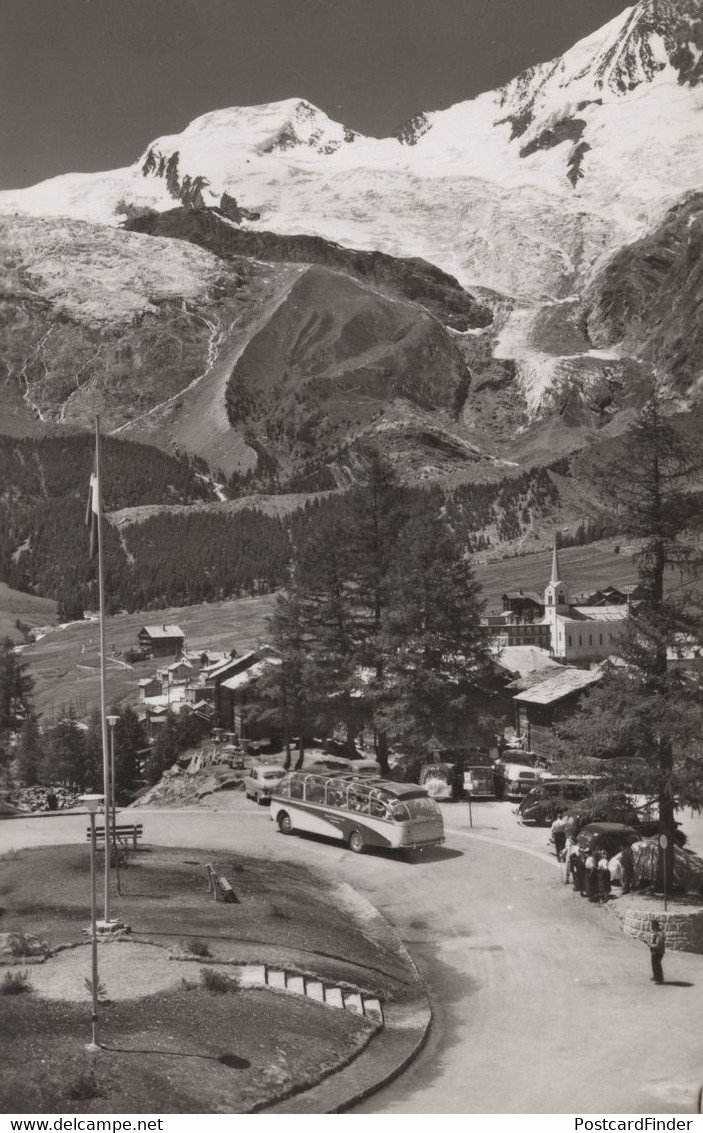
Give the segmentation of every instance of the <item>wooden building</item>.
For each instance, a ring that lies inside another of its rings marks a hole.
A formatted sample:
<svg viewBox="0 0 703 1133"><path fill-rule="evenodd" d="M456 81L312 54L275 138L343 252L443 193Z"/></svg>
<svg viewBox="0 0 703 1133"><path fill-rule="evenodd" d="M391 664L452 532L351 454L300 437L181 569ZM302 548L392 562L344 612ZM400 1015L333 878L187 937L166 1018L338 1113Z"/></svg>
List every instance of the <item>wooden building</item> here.
<svg viewBox="0 0 703 1133"><path fill-rule="evenodd" d="M185 636L181 628L175 625L162 624L142 627L138 634L138 640L140 647L151 652L153 657L170 656L178 656L183 650L185 642Z"/></svg>
<svg viewBox="0 0 703 1133"><path fill-rule="evenodd" d="M559 671L539 680L539 674L535 674L533 684L531 677L519 683L529 683L530 687L526 688L514 697L516 733L526 744L527 750L535 750L554 724L569 717L575 710L582 695L603 680L602 669L585 670L562 665Z"/></svg>

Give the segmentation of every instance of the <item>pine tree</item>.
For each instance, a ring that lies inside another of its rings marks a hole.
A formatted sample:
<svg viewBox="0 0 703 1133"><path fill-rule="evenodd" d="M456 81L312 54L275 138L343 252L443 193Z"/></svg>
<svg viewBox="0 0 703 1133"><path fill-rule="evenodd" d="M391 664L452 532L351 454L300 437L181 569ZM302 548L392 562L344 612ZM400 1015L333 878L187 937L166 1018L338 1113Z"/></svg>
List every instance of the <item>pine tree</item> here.
<svg viewBox="0 0 703 1133"><path fill-rule="evenodd" d="M111 709L111 713L119 717L115 729L114 743L115 747L115 770L116 793L119 799L127 799L136 789L139 783L139 770L141 754L146 747L146 738L143 724L130 706L120 706Z"/></svg>
<svg viewBox="0 0 703 1133"><path fill-rule="evenodd" d="M305 683L315 716L329 735L333 732L335 724L340 722L344 728L349 752L353 754L355 737L359 729L358 675L358 630L355 616L354 593L349 581L348 558L345 548L345 524L330 518L308 539L296 561L295 582L302 619L309 637L308 657L305 669Z"/></svg>
<svg viewBox="0 0 703 1133"><path fill-rule="evenodd" d="M471 691L487 662L488 648L486 632L480 621L484 604L462 546L437 508L432 496L424 509L407 523L399 538L389 581L389 610L384 620L384 630L388 688L383 709L389 731L417 752L436 742L445 748L461 743L463 727L473 715Z"/></svg>
<svg viewBox="0 0 703 1133"><path fill-rule="evenodd" d="M626 760L606 767L616 784L658 798L660 834L667 837L668 847L660 857L658 883L666 872L668 886L673 884L675 811L678 806L703 806L702 694L699 681L684 672L669 669L668 659L698 631L682 594L666 596L665 585L667 571L676 566L683 573L694 564L695 531L701 527L701 497L691 491L691 480L702 463L699 449L665 413L666 403L660 391L655 392L620 445L617 457L592 471L593 479L610 514L616 514L619 530L642 541L636 557L642 600L633 612L617 652L625 666L608 673L603 686L587 698L578 716L557 730L557 742L571 760L589 755Z"/></svg>
<svg viewBox="0 0 703 1133"><path fill-rule="evenodd" d="M11 639L5 638L0 644L0 743L6 743L10 733L16 733L31 712L34 682L27 665L15 651L15 646Z"/></svg>
<svg viewBox="0 0 703 1133"><path fill-rule="evenodd" d="M41 738L36 717L32 714L26 719L21 728L17 752L17 771L19 779L27 786L31 786L39 782L42 757L42 749Z"/></svg>
<svg viewBox="0 0 703 1133"><path fill-rule="evenodd" d="M354 601L358 644L357 659L360 670L373 673L373 682L365 686L364 693L375 715L375 705L383 702L385 691L385 661L382 629L388 598L388 575L399 533L408 517L406 494L401 489L392 466L377 449L373 448L366 452L368 461L367 470L362 484L351 493L348 503L347 520L350 576L355 590ZM388 770L388 735L382 723L375 729L377 758L384 773Z"/></svg>
<svg viewBox="0 0 703 1133"><path fill-rule="evenodd" d="M303 767L306 739L311 729L311 716L310 697L307 685L309 644L301 598L294 582L288 594L278 596L274 613L269 620L271 643L276 652L277 664L270 664L257 685L258 719L265 724L267 720L282 732L286 752L285 769L290 769L292 762L291 745L294 735L298 740L297 770Z"/></svg>
<svg viewBox="0 0 703 1133"><path fill-rule="evenodd" d="M68 786L83 788L88 785L98 787L98 783L88 782L86 774L86 734L79 726L78 712L73 702L61 707L58 722L46 732L47 741L44 748L44 757L41 770L42 781L49 783L61 783Z"/></svg>

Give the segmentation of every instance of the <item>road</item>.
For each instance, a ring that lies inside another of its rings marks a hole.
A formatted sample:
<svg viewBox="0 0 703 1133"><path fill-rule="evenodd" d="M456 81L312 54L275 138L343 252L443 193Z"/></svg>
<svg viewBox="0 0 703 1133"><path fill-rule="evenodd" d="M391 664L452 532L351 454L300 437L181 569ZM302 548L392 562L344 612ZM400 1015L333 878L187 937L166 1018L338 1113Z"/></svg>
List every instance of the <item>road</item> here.
<svg viewBox="0 0 703 1133"><path fill-rule="evenodd" d="M666 954L664 987L650 982L648 949L643 944L625 937L605 911L588 903L562 884L560 869L547 848L547 832L518 826L508 803L475 804L473 830L464 804L445 805L446 845L410 861L387 854L354 855L334 843L277 834L265 811L229 794L226 810L139 810L147 840L157 844L242 849L314 865L332 872L364 893L391 922L411 952L428 985L435 1021L427 1047L404 1075L358 1108L364 1113L692 1113L703 1081L703 1046L698 1007L703 976L703 956L680 953ZM75 816L0 822L0 850L84 840L85 818Z"/></svg>

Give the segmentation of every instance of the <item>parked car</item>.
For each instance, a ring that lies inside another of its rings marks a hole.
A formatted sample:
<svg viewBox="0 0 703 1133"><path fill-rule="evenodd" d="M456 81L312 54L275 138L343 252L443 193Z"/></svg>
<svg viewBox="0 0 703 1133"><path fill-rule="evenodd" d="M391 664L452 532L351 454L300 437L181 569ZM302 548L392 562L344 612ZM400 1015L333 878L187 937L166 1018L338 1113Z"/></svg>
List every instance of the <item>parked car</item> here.
<svg viewBox="0 0 703 1133"><path fill-rule="evenodd" d="M454 769L453 764L442 762L423 763L419 777L419 785L425 788L431 798L435 799L444 800L452 798L453 792L452 784L454 775Z"/></svg>
<svg viewBox="0 0 703 1133"><path fill-rule="evenodd" d="M244 786L246 797L254 800L260 804L266 801L270 801L271 796L280 783L285 773L281 767L272 765L258 765L250 768L244 779Z"/></svg>
<svg viewBox="0 0 703 1133"><path fill-rule="evenodd" d="M360 776L380 777L381 773L380 763L371 759L353 759L338 757L325 757L314 761L304 770L317 771L329 771L334 774L349 773Z"/></svg>
<svg viewBox="0 0 703 1133"><path fill-rule="evenodd" d="M495 764L496 778L496 795L512 800L524 798L540 781L540 772L529 766L516 763L508 763L500 760Z"/></svg>
<svg viewBox="0 0 703 1133"><path fill-rule="evenodd" d="M467 764L463 763L463 788L465 793L470 793L472 799L493 799L495 795L495 787L493 771L491 766Z"/></svg>
<svg viewBox="0 0 703 1133"><path fill-rule="evenodd" d="M641 840L641 834L631 827L621 823L611 822L598 822L585 825L577 836L577 842L583 853L588 854L605 850L608 860L622 851L626 845L631 845Z"/></svg>
<svg viewBox="0 0 703 1133"><path fill-rule="evenodd" d="M652 815L649 808L636 806L635 801L624 793L601 792L593 796L583 799L566 812L567 831L572 837L587 824L595 822L613 822L626 825L636 830L641 837L656 836L659 831L659 818ZM675 841L680 847L686 843L686 835L677 827L674 835Z"/></svg>
<svg viewBox="0 0 703 1133"><path fill-rule="evenodd" d="M566 810L576 802L580 803L583 798L584 784L582 780L557 778L546 780L542 779L522 800L518 808L519 819L524 823L533 823L539 826L549 826L560 811ZM595 814L593 819L602 817Z"/></svg>

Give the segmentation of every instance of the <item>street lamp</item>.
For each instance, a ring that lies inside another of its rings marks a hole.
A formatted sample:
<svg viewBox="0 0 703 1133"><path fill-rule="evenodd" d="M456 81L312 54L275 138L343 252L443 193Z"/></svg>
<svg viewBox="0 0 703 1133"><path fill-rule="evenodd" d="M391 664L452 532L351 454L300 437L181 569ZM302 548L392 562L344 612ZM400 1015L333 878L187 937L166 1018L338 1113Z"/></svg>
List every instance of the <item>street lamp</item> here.
<svg viewBox="0 0 703 1133"><path fill-rule="evenodd" d="M90 859L91 867L91 939L92 961L92 1034L91 1042L85 1046L88 1051L95 1051L99 1049L97 1034L98 1022L98 994L97 925L96 864L96 835L95 816L101 804L104 800L104 796L99 794L87 794L80 797L79 801L83 802L89 814L91 837L91 855Z"/></svg>
<svg viewBox="0 0 703 1133"><path fill-rule="evenodd" d="M112 850L116 860L117 849L116 828L116 800L115 777L115 727L120 718L118 715L109 715L106 717L110 732L110 751L111 773L111 782L110 795L112 822ZM107 851L107 828L106 830L106 853ZM109 816L106 813L106 827Z"/></svg>

